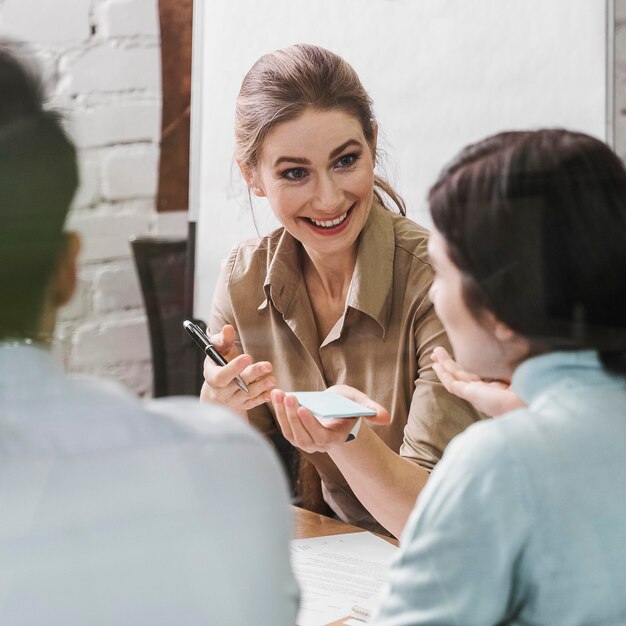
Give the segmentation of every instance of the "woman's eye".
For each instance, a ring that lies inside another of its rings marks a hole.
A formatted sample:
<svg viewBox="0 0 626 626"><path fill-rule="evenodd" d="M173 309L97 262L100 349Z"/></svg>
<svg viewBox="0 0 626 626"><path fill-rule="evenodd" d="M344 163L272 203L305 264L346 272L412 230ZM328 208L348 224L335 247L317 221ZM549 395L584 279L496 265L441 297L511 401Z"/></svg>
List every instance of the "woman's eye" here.
<svg viewBox="0 0 626 626"><path fill-rule="evenodd" d="M359 154L348 154L339 158L336 165L341 168L348 168L355 164L359 157Z"/></svg>
<svg viewBox="0 0 626 626"><path fill-rule="evenodd" d="M298 181L303 179L307 174L306 170L302 168L292 168L283 172L283 177L289 180Z"/></svg>

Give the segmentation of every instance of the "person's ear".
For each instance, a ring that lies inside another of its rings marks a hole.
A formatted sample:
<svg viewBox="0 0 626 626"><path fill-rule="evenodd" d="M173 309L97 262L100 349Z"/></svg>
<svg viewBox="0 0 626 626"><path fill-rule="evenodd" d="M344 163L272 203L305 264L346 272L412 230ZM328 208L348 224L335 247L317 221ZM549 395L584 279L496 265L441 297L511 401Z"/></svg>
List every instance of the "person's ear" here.
<svg viewBox="0 0 626 626"><path fill-rule="evenodd" d="M78 257L81 247L80 236L75 232L68 232L64 234L65 240L59 258L56 270L51 283L51 303L55 308L59 308L66 304L72 297L76 289L77 281L77 267Z"/></svg>
<svg viewBox="0 0 626 626"><path fill-rule="evenodd" d="M494 316L492 321L493 325L493 333L495 337L499 342L504 343L509 343L515 340L518 336L510 327L499 320Z"/></svg>
<svg viewBox="0 0 626 626"><path fill-rule="evenodd" d="M531 345L528 339L514 331L510 327L494 317L494 325L493 330L495 338L509 355L511 363L519 363L528 356L531 350Z"/></svg>
<svg viewBox="0 0 626 626"><path fill-rule="evenodd" d="M264 190L258 180L258 174L256 169L238 160L237 164L248 187L251 192L258 197L263 197L266 195Z"/></svg>
<svg viewBox="0 0 626 626"><path fill-rule="evenodd" d="M479 321L481 326L501 344L504 345L515 343L520 336L507 325L499 319L496 316L493 312L485 308L480 308Z"/></svg>

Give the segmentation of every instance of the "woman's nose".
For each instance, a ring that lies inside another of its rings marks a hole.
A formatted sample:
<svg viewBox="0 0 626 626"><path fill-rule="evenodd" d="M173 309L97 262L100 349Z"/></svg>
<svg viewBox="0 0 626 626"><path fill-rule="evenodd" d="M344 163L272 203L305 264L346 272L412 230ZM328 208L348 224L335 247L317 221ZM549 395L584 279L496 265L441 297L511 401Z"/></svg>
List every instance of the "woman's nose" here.
<svg viewBox="0 0 626 626"><path fill-rule="evenodd" d="M341 205L342 197L341 190L331 175L321 175L315 190L315 196L313 206L314 209L328 213L334 213Z"/></svg>

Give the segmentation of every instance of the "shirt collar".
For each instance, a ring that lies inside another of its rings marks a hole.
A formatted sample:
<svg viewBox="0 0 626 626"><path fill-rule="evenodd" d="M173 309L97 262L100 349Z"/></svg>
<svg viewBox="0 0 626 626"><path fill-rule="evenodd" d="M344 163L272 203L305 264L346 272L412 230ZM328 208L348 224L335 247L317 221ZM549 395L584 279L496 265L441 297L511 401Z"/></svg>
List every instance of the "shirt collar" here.
<svg viewBox="0 0 626 626"><path fill-rule="evenodd" d="M391 310L391 294L395 248L394 231L391 213L374 200L368 219L361 233L354 272L346 300L346 305L360 311L374 319L381 327L385 331ZM258 308L265 308L269 300L283 314L287 313L290 304L302 279L300 243L284 229L278 239L275 252L267 272L264 284L265 299Z"/></svg>
<svg viewBox="0 0 626 626"><path fill-rule="evenodd" d="M361 234L355 269L346 301L346 305L364 313L376 321L384 332L386 328L391 310L391 293L393 277L393 268L395 249L395 243L392 213L375 201L370 214Z"/></svg>
<svg viewBox="0 0 626 626"><path fill-rule="evenodd" d="M269 266L263 286L265 294L265 299L258 308L260 310L266 307L270 300L278 310L285 315L302 279L302 275L300 259L300 243L284 228L279 232L275 251ZM267 244L271 246L275 240L275 237L270 237Z"/></svg>
<svg viewBox="0 0 626 626"><path fill-rule="evenodd" d="M622 378L612 377L605 371L600 362L597 352L593 351L572 351L570 352L553 352L529 358L516 368L512 377L512 388L523 401L529 405L550 389L557 385L566 384L571 387L589 386L600 383L605 384L612 379L623 384Z"/></svg>
<svg viewBox="0 0 626 626"><path fill-rule="evenodd" d="M0 343L0 387L7 388L16 383L28 380L46 380L53 375L61 375L63 371L56 355L49 349L40 345L21 342L5 341Z"/></svg>

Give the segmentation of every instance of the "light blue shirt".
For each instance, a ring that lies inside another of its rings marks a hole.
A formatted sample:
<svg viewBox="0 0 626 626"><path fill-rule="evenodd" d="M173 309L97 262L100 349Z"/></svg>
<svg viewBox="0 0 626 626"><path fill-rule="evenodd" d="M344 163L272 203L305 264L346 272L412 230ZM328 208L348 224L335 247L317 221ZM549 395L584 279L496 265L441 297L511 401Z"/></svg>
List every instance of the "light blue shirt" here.
<svg viewBox="0 0 626 626"><path fill-rule="evenodd" d="M298 594L289 563L290 519L285 478L269 446L243 420L218 407L202 405L194 398L152 403L149 412L139 401L108 383L81 381L65 376L45 349L0 344L0 625L14 626L185 625L294 625Z"/></svg>
<svg viewBox="0 0 626 626"><path fill-rule="evenodd" d="M513 388L529 406L493 420L477 423L452 441L420 496L402 536L400 553L392 569L375 624L382 626L454 625L475 626L505 624L561 626L626 624L626 379L605 373L594 352L550 353L527 360L514 372Z"/></svg>

